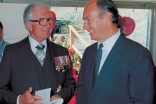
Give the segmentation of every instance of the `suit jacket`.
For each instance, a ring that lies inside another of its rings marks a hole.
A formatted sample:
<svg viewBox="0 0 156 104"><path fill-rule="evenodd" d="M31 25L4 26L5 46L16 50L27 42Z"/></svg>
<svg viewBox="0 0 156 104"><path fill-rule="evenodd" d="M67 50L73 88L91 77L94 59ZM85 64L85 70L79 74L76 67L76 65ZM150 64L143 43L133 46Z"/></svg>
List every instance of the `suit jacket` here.
<svg viewBox="0 0 156 104"><path fill-rule="evenodd" d="M45 71L44 73L38 70L39 70L41 66L37 66L41 64L36 64L37 60L37 59L31 50L31 49L28 37L23 40L17 43L13 44L7 46L4 53L4 56L0 65L0 101L11 104L16 104L17 96L24 93L25 91L29 89L29 87L32 87L33 91L32 93L33 95L35 91L40 90L46 88L50 88L52 89L51 94L52 94L52 96L57 89L60 84L62 87L61 91L57 93L64 99L65 103L67 103L70 99L74 93L75 85L75 81L73 77L72 76L72 72L71 68L66 68L64 72L58 72L55 67L54 61L54 57L68 55L68 50L65 48L49 41L47 39L47 44L46 57L51 61L45 61L43 66ZM44 78L42 80L41 76L43 76L44 74Z"/></svg>
<svg viewBox="0 0 156 104"><path fill-rule="evenodd" d="M97 48L97 43L94 44L88 47L87 48L84 53L81 66L77 87L77 104L133 104L151 104L153 100L153 83L154 65L151 57L149 52L146 48L135 42L126 38L122 35L120 35L120 36L113 47L105 61L99 74L97 78L93 90L92 88L92 84L94 65L94 58Z"/></svg>

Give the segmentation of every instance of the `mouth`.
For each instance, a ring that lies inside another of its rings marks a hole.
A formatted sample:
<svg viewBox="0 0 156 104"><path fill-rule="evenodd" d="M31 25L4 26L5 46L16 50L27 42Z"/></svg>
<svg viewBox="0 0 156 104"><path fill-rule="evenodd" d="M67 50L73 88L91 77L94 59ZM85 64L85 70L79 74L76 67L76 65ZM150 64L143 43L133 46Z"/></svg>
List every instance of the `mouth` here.
<svg viewBox="0 0 156 104"><path fill-rule="evenodd" d="M88 30L89 34L93 32L93 30L89 31Z"/></svg>
<svg viewBox="0 0 156 104"><path fill-rule="evenodd" d="M48 33L51 31L47 29L48 30L43 30L43 32Z"/></svg>

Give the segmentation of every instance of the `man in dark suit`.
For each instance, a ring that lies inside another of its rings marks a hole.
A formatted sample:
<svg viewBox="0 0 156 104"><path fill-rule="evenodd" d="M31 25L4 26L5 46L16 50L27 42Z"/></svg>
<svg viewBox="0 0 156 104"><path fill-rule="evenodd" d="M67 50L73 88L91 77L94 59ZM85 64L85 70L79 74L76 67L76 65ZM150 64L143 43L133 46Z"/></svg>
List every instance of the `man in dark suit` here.
<svg viewBox="0 0 156 104"><path fill-rule="evenodd" d="M65 48L49 41L48 39L50 35L52 28L53 21L50 10L49 6L46 5L41 3L35 3L27 6L24 12L24 13L23 17L25 26L29 33L28 37L27 37L21 41L14 44L8 45L4 53L4 56L0 65L0 98L1 104L36 104L41 104L36 101L37 100L42 100L43 98L39 96L34 95L35 91L44 89L49 88L51 88L51 98L48 100L52 101L58 98L63 98L65 104L68 102L74 93L75 85L75 81L73 77L72 76L72 65L67 65L61 70L60 71L56 70L55 61L54 62L54 57L64 56L68 55L68 50ZM42 60L42 64L39 62L35 55L37 51L36 45L41 44L45 46L41 49L44 54L41 57L45 60Z"/></svg>
<svg viewBox="0 0 156 104"><path fill-rule="evenodd" d="M131 40L126 38L122 33L118 27L118 16L119 16L117 8L114 3L110 0L91 0L84 8L83 16L84 24L83 28L88 31L90 36L92 40L97 40L98 42L86 48L83 56L80 73L79 75L76 94L77 98L77 104L135 104L151 104L153 100L153 86L154 80L153 82L154 67L152 59L149 52L146 48L139 44ZM101 65L97 69L98 63ZM98 55L101 55L101 57L97 58ZM100 62L96 61L101 58Z"/></svg>

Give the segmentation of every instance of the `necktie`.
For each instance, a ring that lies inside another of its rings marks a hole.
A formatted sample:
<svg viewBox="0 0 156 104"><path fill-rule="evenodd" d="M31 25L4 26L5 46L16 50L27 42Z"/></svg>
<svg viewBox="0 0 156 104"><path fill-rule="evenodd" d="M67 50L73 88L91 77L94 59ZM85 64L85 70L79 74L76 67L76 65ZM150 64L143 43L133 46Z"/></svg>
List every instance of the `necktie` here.
<svg viewBox="0 0 156 104"><path fill-rule="evenodd" d="M39 50L36 51L36 54L35 54L41 65L43 66L45 55L44 51L43 50L45 46L43 44L39 44L35 47Z"/></svg>
<svg viewBox="0 0 156 104"><path fill-rule="evenodd" d="M97 75L98 77L99 68L102 56L102 49L103 45L102 42L99 46L99 47L95 55L95 66L93 76L93 81L92 85L94 88L94 86L96 79Z"/></svg>

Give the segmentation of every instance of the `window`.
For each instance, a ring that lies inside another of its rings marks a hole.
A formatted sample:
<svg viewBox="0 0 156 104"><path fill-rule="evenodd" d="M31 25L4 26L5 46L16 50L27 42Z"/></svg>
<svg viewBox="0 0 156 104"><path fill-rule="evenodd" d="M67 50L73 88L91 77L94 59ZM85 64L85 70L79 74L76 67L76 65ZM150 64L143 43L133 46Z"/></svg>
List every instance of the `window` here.
<svg viewBox="0 0 156 104"><path fill-rule="evenodd" d="M129 9L123 8L121 9L117 9L119 10L119 14L123 17L125 17L123 18L129 17L133 19L135 23L135 27L133 33L128 36L126 36L126 37L135 41L143 45L143 46L148 48L149 43L148 39L149 33L149 29L150 25L149 24L149 20L151 15L150 14L150 10L148 9ZM131 28L131 26L128 27Z"/></svg>

